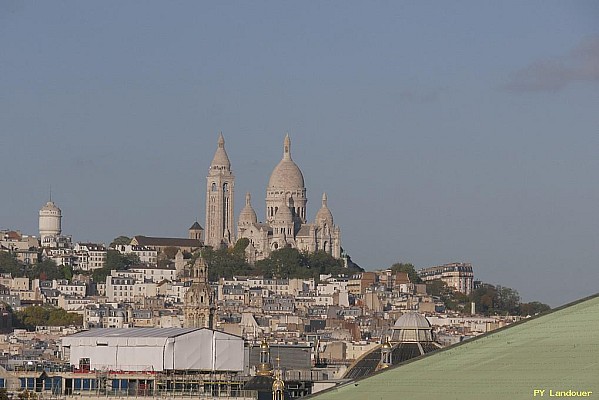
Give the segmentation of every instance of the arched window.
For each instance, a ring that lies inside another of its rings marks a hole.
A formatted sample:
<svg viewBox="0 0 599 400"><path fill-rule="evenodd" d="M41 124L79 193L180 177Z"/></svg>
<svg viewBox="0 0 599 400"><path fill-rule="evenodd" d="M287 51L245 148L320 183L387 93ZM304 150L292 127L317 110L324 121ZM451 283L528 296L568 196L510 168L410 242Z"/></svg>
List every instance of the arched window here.
<svg viewBox="0 0 599 400"><path fill-rule="evenodd" d="M213 182L211 188L211 189L213 192L217 191L217 186L215 182Z"/></svg>

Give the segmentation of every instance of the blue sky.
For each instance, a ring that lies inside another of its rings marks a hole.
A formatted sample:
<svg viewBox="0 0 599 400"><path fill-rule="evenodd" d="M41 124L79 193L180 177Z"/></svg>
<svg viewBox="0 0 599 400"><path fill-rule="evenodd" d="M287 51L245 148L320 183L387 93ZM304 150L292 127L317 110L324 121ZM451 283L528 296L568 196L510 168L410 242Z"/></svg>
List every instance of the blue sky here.
<svg viewBox="0 0 599 400"><path fill-rule="evenodd" d="M313 219L325 190L335 219L342 229L343 247L363 268L379 269L401 260L423 267L454 261L472 262L478 279L515 288L525 300L539 300L555 306L598 291L599 269L599 5L596 1L462 2L195 2L62 2L0 2L0 157L2 161L0 227L37 235L37 213L52 186L53 198L63 210L63 231L78 240L107 242L119 235L183 236L196 218L204 225L204 180L221 130L236 177L236 213L242 208L245 192L250 191L257 214L263 218L265 189L271 171L281 158L284 134L291 134L293 157L304 173L309 196L308 215Z"/></svg>

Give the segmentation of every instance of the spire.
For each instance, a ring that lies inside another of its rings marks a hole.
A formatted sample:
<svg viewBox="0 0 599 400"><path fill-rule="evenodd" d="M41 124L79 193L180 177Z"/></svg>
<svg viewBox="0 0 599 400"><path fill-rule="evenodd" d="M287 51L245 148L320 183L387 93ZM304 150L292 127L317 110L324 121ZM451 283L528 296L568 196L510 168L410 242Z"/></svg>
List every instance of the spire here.
<svg viewBox="0 0 599 400"><path fill-rule="evenodd" d="M288 132L284 140L284 150L283 159L286 159L291 160L291 143Z"/></svg>
<svg viewBox="0 0 599 400"><path fill-rule="evenodd" d="M212 161L210 169L218 171L230 171L230 162L227 154L225 148L225 140L221 131L218 138L218 145Z"/></svg>
<svg viewBox="0 0 599 400"><path fill-rule="evenodd" d="M247 192L245 197L246 205L247 206L251 206L251 194L248 192Z"/></svg>
<svg viewBox="0 0 599 400"><path fill-rule="evenodd" d="M327 207L327 197L326 193L327 192L323 193L322 200L322 207Z"/></svg>

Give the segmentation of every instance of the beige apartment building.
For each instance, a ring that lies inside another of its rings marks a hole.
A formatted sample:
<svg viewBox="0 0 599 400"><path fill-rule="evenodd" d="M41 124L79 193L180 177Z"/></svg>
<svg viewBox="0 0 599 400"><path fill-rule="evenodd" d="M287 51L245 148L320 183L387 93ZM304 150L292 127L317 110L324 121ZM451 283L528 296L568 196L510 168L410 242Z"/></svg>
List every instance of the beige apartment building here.
<svg viewBox="0 0 599 400"><path fill-rule="evenodd" d="M471 263L450 263L442 265L418 270L418 274L423 281L441 280L451 287L464 294L469 295L473 288L473 271Z"/></svg>

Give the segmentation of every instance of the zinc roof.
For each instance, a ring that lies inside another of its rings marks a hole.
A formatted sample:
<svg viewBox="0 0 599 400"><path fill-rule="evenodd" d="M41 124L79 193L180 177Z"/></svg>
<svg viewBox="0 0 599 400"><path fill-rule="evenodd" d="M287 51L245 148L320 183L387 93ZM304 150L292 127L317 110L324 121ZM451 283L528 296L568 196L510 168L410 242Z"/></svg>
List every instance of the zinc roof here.
<svg viewBox="0 0 599 400"><path fill-rule="evenodd" d="M161 246L184 247L201 247L201 243L198 239L180 238L151 237L139 235L134 237L138 245L143 246Z"/></svg>
<svg viewBox="0 0 599 400"><path fill-rule="evenodd" d="M558 392L570 390L592 392L591 398L599 396L599 294L559 308L549 313L523 321L385 370L363 379L354 381L313 396L319 400L350 399L396 400L405 399L524 399L557 397Z"/></svg>
<svg viewBox="0 0 599 400"><path fill-rule="evenodd" d="M127 337L162 338L175 337L183 335L201 329L199 328L95 328L89 330L80 332L69 336L78 338L87 337L95 338L96 337L116 337L118 338Z"/></svg>

